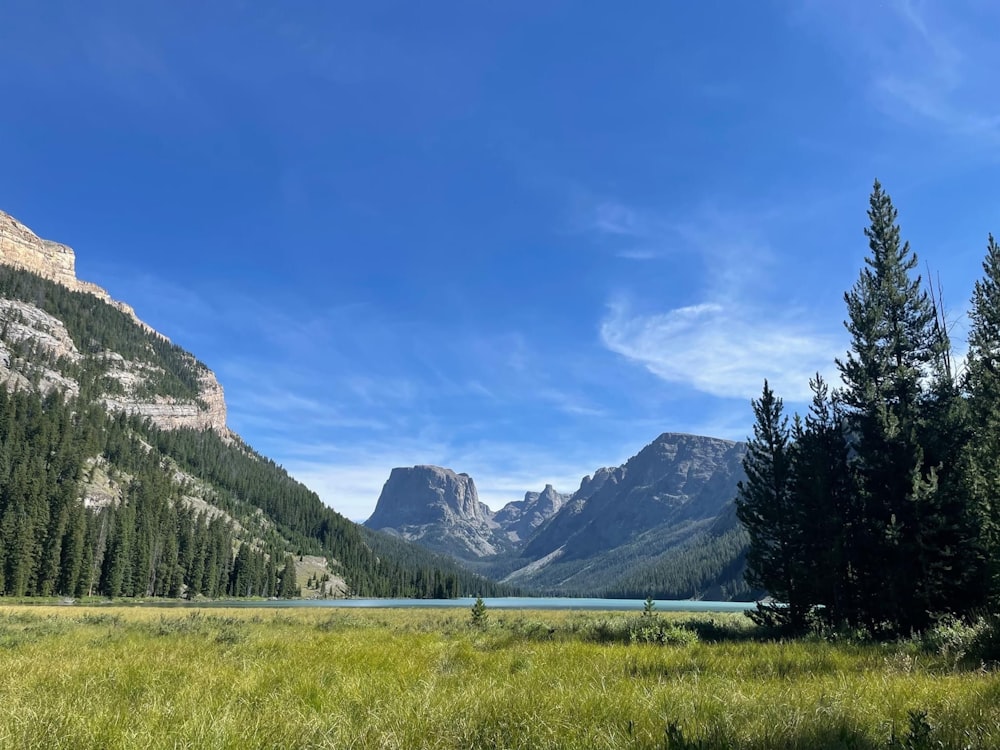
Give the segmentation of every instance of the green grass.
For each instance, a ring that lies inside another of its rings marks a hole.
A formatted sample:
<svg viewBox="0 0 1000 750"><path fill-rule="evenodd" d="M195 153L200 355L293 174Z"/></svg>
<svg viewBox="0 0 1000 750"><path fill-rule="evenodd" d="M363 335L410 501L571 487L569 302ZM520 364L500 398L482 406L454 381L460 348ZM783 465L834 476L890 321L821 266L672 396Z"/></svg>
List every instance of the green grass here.
<svg viewBox="0 0 1000 750"><path fill-rule="evenodd" d="M0 748L769 748L1000 747L1000 680L997 673L916 641L892 644L758 641L739 616L659 615L657 627L667 634L641 643L642 618L596 613L491 612L487 627L473 628L466 610L178 610L75 606L0 608ZM931 729L928 743L909 729L911 722Z"/></svg>

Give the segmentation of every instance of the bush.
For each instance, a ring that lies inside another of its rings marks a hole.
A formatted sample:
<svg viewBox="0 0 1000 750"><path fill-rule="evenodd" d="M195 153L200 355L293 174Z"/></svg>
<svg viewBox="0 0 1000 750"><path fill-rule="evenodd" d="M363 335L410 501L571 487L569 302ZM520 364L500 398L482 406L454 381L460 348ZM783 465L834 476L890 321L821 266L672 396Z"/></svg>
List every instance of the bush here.
<svg viewBox="0 0 1000 750"><path fill-rule="evenodd" d="M1000 661L1000 617L994 615L987 617L981 617L968 623L951 616L942 619L938 624L924 632L921 638L921 645L925 651L943 656L954 666L964 663L975 666Z"/></svg>
<svg viewBox="0 0 1000 750"><path fill-rule="evenodd" d="M690 645L698 642L698 637L696 633L687 629L651 616L644 615L629 621L629 642L634 643L647 643L661 645Z"/></svg>
<svg viewBox="0 0 1000 750"><path fill-rule="evenodd" d="M488 624L489 615L485 604L482 597L478 597L471 609L470 618L470 624L474 627L484 629Z"/></svg>
<svg viewBox="0 0 1000 750"><path fill-rule="evenodd" d="M700 642L697 633L686 627L644 613L643 615L625 618L608 618L594 621L582 630L581 634L585 639L600 643L618 643L670 645L688 645Z"/></svg>

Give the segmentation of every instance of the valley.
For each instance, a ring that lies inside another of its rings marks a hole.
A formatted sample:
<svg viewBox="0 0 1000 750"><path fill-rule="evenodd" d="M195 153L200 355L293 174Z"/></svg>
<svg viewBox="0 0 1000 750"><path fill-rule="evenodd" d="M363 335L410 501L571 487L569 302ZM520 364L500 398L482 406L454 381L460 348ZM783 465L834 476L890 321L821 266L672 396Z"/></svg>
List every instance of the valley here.
<svg viewBox="0 0 1000 750"><path fill-rule="evenodd" d="M740 443L686 434L664 433L620 467L599 469L582 479L578 491L562 495L550 485L494 512L478 500L473 477L437 467L425 466L394 469L366 526L392 533L452 557L472 570L533 591L553 595L653 597L675 599L707 599L754 598L742 580L746 540L735 517L733 499L743 474L741 463L746 448Z"/></svg>
<svg viewBox="0 0 1000 750"><path fill-rule="evenodd" d="M753 595L742 583L744 540L731 509L744 448L736 442L666 432L622 466L599 468L572 493L559 493L550 484L494 512L479 501L473 477L431 465L393 469L371 517L362 528L347 521L229 429L222 385L206 365L140 320L130 305L116 301L99 286L75 278L75 253L68 246L43 239L8 214L0 213L0 380L14 400L6 403L14 426L33 408L41 410L35 418L58 424L68 467L35 499L26 498L11 484L0 514L12 518L28 505L37 520L24 529L8 521L3 580L9 594L144 596L276 596L282 591L309 596L385 595L446 596L519 592L558 595L728 599ZM156 521L132 516L142 484L155 487ZM187 541L191 524L217 536L211 557L204 542ZM12 441L37 429L26 423L5 438L11 451ZM41 549L52 558L45 568L36 554L16 550ZM60 503L47 498L59 487ZM285 569L295 582L281 584ZM35 444L29 451L54 449Z"/></svg>
<svg viewBox="0 0 1000 750"><path fill-rule="evenodd" d="M75 279L75 255L68 246L42 239L11 216L0 213L0 470L0 593L12 596L206 597L245 596L450 596L513 591L464 570L445 557L353 524L228 429L223 391L211 369L141 321L131 306L115 301L99 286Z"/></svg>

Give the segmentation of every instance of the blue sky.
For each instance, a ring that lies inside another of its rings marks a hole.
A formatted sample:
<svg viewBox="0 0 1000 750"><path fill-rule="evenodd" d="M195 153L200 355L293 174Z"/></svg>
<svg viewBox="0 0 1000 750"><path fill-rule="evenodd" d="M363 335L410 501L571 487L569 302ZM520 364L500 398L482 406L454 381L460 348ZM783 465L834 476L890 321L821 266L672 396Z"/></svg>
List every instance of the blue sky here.
<svg viewBox="0 0 1000 750"><path fill-rule="evenodd" d="M871 184L877 176L897 203L904 235L942 283L961 349L964 313L990 231L1000 233L1000 80L994 75L1000 10L992 0L582 3L558 2L41 3L7 0L0 25L0 206L42 235L74 246L79 277L99 283L216 371L226 391L232 427L352 519L367 518L392 467L430 462L470 473L492 508L550 483L567 492L599 466L619 464L664 430L743 439L751 427L749 403L766 376L794 409L804 396L810 372L833 372L833 358L845 350L843 292L853 283L867 250L862 232Z"/></svg>

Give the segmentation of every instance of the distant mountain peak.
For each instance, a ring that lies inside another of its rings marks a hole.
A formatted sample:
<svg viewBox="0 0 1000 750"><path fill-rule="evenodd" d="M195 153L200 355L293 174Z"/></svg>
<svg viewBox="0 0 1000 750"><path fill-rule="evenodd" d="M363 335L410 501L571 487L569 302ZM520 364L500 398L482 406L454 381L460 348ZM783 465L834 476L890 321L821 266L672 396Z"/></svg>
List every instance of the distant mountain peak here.
<svg viewBox="0 0 1000 750"><path fill-rule="evenodd" d="M457 473L450 469L431 465L393 468L380 494L375 510L365 524L369 528L389 531L409 540L419 542L433 548L454 550L456 554L476 557L495 554L499 551L495 544L494 533L496 527L490 509L480 501L473 479L467 473Z"/></svg>

